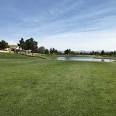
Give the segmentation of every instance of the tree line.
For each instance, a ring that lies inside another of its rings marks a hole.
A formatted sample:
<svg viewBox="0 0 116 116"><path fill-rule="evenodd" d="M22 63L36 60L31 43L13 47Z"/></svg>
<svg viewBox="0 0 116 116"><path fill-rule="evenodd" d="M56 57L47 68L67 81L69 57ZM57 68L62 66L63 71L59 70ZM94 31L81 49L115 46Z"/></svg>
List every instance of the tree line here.
<svg viewBox="0 0 116 116"><path fill-rule="evenodd" d="M31 51L31 53L36 53L45 54L49 54L64 55L108 55L113 56L111 55L116 55L116 51L107 52L103 50L101 51L95 51L85 52L83 51L79 52L70 50L72 49L67 49L62 52L54 48L52 48L48 49L43 46L39 47L38 46L38 42L33 39L35 38L30 38L25 40L24 38L21 38L17 44L19 48L20 49L15 49L15 50L13 49L14 52L19 53L22 51ZM4 41L6 40L1 40L0 43L0 50L5 50L3 49L9 48L8 42Z"/></svg>
<svg viewBox="0 0 116 116"><path fill-rule="evenodd" d="M1 40L0 43L0 50L4 50L4 49L9 47L8 43L4 40Z"/></svg>

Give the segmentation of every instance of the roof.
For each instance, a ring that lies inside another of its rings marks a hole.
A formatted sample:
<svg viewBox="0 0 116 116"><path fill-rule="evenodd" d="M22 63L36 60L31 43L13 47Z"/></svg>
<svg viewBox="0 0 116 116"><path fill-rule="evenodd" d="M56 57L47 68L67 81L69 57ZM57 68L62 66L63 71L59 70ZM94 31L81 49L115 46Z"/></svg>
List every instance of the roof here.
<svg viewBox="0 0 116 116"><path fill-rule="evenodd" d="M17 45L9 45L10 48L15 49L19 46Z"/></svg>

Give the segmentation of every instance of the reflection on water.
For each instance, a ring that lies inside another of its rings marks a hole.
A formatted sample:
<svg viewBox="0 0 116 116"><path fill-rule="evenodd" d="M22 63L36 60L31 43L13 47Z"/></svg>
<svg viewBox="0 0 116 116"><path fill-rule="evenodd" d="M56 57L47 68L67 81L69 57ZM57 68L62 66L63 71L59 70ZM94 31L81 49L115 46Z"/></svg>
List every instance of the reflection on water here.
<svg viewBox="0 0 116 116"><path fill-rule="evenodd" d="M62 57L58 57L57 60L70 61L83 61L96 62L113 62L115 60L109 59L100 58L88 57L83 57L73 56L75 57L69 56L60 56Z"/></svg>

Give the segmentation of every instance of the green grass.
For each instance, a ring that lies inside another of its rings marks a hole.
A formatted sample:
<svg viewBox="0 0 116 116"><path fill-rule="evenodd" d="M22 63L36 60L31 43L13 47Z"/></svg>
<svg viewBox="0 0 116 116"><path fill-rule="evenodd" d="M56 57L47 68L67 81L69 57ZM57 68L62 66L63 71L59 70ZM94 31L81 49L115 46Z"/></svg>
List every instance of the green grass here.
<svg viewBox="0 0 116 116"><path fill-rule="evenodd" d="M60 61L43 59L24 56L18 55L6 54L0 54L0 116L116 116L116 62L108 63L104 63L76 62Z"/></svg>
<svg viewBox="0 0 116 116"><path fill-rule="evenodd" d="M6 53L0 53L0 59L28 59L30 57L32 56L27 56L18 54ZM33 56L33 58L34 58L34 57Z"/></svg>

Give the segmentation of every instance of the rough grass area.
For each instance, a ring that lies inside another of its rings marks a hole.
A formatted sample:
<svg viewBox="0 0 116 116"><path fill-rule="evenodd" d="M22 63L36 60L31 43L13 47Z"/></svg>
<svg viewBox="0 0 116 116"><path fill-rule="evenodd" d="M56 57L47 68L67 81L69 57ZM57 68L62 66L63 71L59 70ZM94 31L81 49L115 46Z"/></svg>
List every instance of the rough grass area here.
<svg viewBox="0 0 116 116"><path fill-rule="evenodd" d="M28 56L28 57L24 55L17 54L9 53L0 53L0 59L28 59L30 57L32 56Z"/></svg>
<svg viewBox="0 0 116 116"><path fill-rule="evenodd" d="M8 54L0 54L0 116L116 116L116 62L110 63L101 63L79 62L68 62L43 59L34 58L25 56Z"/></svg>

